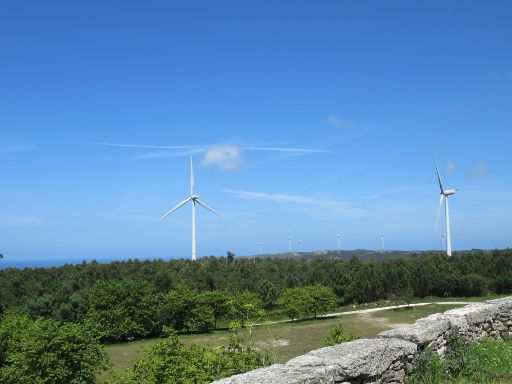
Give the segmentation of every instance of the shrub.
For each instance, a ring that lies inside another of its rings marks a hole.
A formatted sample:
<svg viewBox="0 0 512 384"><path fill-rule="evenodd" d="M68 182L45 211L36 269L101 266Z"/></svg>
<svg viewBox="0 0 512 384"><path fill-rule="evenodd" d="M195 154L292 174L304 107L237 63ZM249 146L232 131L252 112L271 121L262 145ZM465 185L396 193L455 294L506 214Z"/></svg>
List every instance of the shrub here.
<svg viewBox="0 0 512 384"><path fill-rule="evenodd" d="M324 344L327 346L331 346L358 339L360 337L359 336L352 334L348 334L344 332L343 324L339 323L331 330L331 334L330 337L329 337L324 340Z"/></svg>

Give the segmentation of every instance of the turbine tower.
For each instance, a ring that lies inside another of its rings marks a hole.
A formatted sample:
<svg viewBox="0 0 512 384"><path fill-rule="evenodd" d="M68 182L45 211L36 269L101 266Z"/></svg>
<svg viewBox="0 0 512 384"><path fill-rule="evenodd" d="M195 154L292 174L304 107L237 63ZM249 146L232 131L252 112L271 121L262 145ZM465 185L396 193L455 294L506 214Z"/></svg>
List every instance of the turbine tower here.
<svg viewBox="0 0 512 384"><path fill-rule="evenodd" d="M192 252L191 250L192 261L196 261L196 218L195 209L196 203L212 212L213 213L221 217L223 216L208 206L200 200L198 195L194 193L194 183L193 164L192 155L190 158L190 196L181 202L161 217L161 221L162 220L184 205L190 201L192 202Z"/></svg>
<svg viewBox="0 0 512 384"><path fill-rule="evenodd" d="M438 225L440 212L442 207L443 199L445 203L445 211L446 233L446 252L447 256L452 256L451 237L450 219L449 212L449 207L448 196L455 194L458 189L457 188L453 189L444 189L438 168L437 164L434 160L437 175L440 189L440 201L436 219L436 231Z"/></svg>
<svg viewBox="0 0 512 384"><path fill-rule="evenodd" d="M338 252L342 251L341 250L341 234L338 234L337 236L338 248Z"/></svg>
<svg viewBox="0 0 512 384"><path fill-rule="evenodd" d="M302 252L302 240L300 240L298 241L299 247L299 252Z"/></svg>
<svg viewBox="0 0 512 384"><path fill-rule="evenodd" d="M292 250L292 240L293 238L290 234L289 239L289 251L291 254Z"/></svg>
<svg viewBox="0 0 512 384"><path fill-rule="evenodd" d="M258 244L259 248L259 256L261 256L262 252L262 243L261 240Z"/></svg>

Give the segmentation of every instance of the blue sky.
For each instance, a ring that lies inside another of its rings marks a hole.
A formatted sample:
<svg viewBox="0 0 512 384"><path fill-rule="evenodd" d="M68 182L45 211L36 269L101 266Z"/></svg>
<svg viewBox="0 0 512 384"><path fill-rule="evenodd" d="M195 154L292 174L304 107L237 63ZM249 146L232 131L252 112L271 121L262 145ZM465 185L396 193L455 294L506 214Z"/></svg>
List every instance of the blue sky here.
<svg viewBox="0 0 512 384"><path fill-rule="evenodd" d="M512 137L512 41L511 3L506 1L440 1L418 2L338 1L180 2L55 2L20 1L0 3L0 178L0 249L8 260L90 259L140 257L190 257L190 207L185 207L164 222L158 218L188 194L188 155L193 152L196 166L196 190L206 202L224 215L223 219L198 209L198 255L222 255L229 249L240 255L256 253L261 240L264 252L287 251L289 235L302 240L304 250L336 248L336 234L342 232L344 248L379 248L378 231L386 233L386 247L393 249L440 249L440 238L433 230L439 197L432 159L437 158L446 185L460 188L451 201L454 249L507 247L511 245L512 211L511 141ZM163 146L191 146L183 150L104 146L91 143L109 143ZM308 148L320 152L250 151L245 147Z"/></svg>

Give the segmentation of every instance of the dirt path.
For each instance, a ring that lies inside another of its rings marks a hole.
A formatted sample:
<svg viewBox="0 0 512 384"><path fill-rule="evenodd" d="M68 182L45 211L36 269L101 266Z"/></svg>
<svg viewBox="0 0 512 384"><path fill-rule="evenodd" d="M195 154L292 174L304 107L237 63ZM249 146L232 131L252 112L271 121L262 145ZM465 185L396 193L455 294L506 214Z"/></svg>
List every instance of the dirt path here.
<svg viewBox="0 0 512 384"><path fill-rule="evenodd" d="M407 305L407 304L395 306L389 306L357 310L340 312L332 313L320 316L319 317L323 318L327 318L355 314L366 314L393 309L400 308L413 307L417 307L431 305L459 305L478 304L482 304L482 302L450 301L452 302L439 302L432 302L416 303ZM284 319L286 320L269 321L271 322L260 323L254 324L257 326L271 324L284 323L291 322L291 319Z"/></svg>

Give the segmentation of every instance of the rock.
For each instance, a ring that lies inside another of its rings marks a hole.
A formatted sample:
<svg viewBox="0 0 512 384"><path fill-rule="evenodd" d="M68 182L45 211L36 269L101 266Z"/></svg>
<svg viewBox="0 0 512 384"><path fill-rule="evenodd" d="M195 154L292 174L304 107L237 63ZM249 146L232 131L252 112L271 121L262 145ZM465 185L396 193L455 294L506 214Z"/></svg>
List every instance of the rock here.
<svg viewBox="0 0 512 384"><path fill-rule="evenodd" d="M447 347L445 346L443 346L436 351L436 352L440 357L444 357L444 356L446 352Z"/></svg>
<svg viewBox="0 0 512 384"><path fill-rule="evenodd" d="M305 355L297 357L289 361L286 365L290 367L299 368L310 366L314 360L314 367L325 366L334 367L341 378L372 377L380 374L390 366L395 361L405 357L410 354L416 354L417 348L415 344L404 340L394 339L362 339L354 341L316 350Z"/></svg>
<svg viewBox="0 0 512 384"><path fill-rule="evenodd" d="M404 370L400 370L398 371L388 371L383 374L381 378L381 383L389 384L394 383L404 383L405 379L405 372Z"/></svg>
<svg viewBox="0 0 512 384"><path fill-rule="evenodd" d="M396 339L362 339L312 351L302 356L297 357L291 360L284 365L274 365L216 381L215 384L285 384L319 384L336 383L362 377L369 378L380 375L384 372L396 361L416 353L416 345L408 341Z"/></svg>
<svg viewBox="0 0 512 384"><path fill-rule="evenodd" d="M500 309L500 306L496 304L477 304L455 309L444 312L444 315L448 317L453 319L454 323L465 323L466 326L470 326L483 323L491 320L496 317ZM461 322L462 318L464 320Z"/></svg>
<svg viewBox="0 0 512 384"><path fill-rule="evenodd" d="M408 326L381 332L378 337L385 338L396 338L410 341L416 344L425 345L437 340L442 341L442 335L448 331L450 327L450 323L446 320L442 319L436 319L436 321L420 321Z"/></svg>

